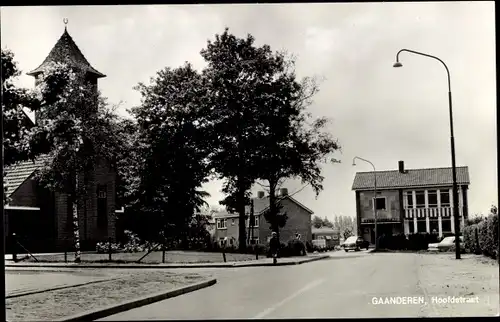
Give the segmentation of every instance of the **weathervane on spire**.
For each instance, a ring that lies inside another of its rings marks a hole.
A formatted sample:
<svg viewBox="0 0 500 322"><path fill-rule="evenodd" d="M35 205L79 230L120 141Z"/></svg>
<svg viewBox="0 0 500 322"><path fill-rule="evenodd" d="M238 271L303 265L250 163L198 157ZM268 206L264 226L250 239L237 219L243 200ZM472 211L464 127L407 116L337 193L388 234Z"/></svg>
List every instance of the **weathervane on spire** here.
<svg viewBox="0 0 500 322"><path fill-rule="evenodd" d="M66 18L64 18L63 21L65 25L65 30L67 30L68 19Z"/></svg>

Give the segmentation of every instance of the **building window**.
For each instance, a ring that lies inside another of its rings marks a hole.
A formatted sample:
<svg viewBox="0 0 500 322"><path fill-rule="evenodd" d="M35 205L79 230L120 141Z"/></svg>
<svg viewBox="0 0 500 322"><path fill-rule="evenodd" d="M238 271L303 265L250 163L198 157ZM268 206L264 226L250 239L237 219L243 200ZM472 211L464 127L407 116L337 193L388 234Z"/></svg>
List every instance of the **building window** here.
<svg viewBox="0 0 500 322"><path fill-rule="evenodd" d="M414 203L413 202L413 195L411 191L406 193L407 208L413 208Z"/></svg>
<svg viewBox="0 0 500 322"><path fill-rule="evenodd" d="M416 191L415 195L416 199L415 201L416 205L416 208L425 208L425 191Z"/></svg>
<svg viewBox="0 0 500 322"><path fill-rule="evenodd" d="M451 232L451 219L447 219L443 218L442 221L442 232L445 233Z"/></svg>
<svg viewBox="0 0 500 322"><path fill-rule="evenodd" d="M252 227L258 227L259 225L259 219L258 217L260 216L254 216L253 219L254 219L252 225L253 223ZM251 227L249 226L250 222L250 218L247 218L245 223L247 228Z"/></svg>
<svg viewBox="0 0 500 322"><path fill-rule="evenodd" d="M433 219L429 220L429 222L430 232L433 233L433 231L439 232L439 227L438 220Z"/></svg>
<svg viewBox="0 0 500 322"><path fill-rule="evenodd" d="M225 229L227 228L226 224L227 220L225 219L218 219L217 222L217 229Z"/></svg>
<svg viewBox="0 0 500 322"><path fill-rule="evenodd" d="M259 225L259 220L258 216L254 216L253 218L252 227L258 227ZM249 222L250 222L248 218L246 222L247 223L247 227L249 227Z"/></svg>
<svg viewBox="0 0 500 322"><path fill-rule="evenodd" d="M409 233L411 234L415 232L414 225L414 221L412 220L408 220Z"/></svg>
<svg viewBox="0 0 500 322"><path fill-rule="evenodd" d="M108 228L107 227L108 222L107 205L107 186L105 185L98 185L97 190L97 213L98 221L97 223L99 228L104 229Z"/></svg>
<svg viewBox="0 0 500 322"><path fill-rule="evenodd" d="M442 190L440 191L441 207L450 207L450 195L449 190Z"/></svg>
<svg viewBox="0 0 500 322"><path fill-rule="evenodd" d="M231 238L229 242L230 245L232 246L234 244L234 240Z"/></svg>
<svg viewBox="0 0 500 322"><path fill-rule="evenodd" d="M377 197L375 200L376 211L377 210L386 210L386 198L384 197Z"/></svg>
<svg viewBox="0 0 500 322"><path fill-rule="evenodd" d="M251 244L254 245L259 244L259 238L257 237L253 237L251 241Z"/></svg>
<svg viewBox="0 0 500 322"><path fill-rule="evenodd" d="M235 219L232 219L231 221L231 225L234 226L235 224Z"/></svg>
<svg viewBox="0 0 500 322"><path fill-rule="evenodd" d="M417 219L417 232L423 233L421 232L427 232L426 222L425 219L421 220L422 219Z"/></svg>
<svg viewBox="0 0 500 322"><path fill-rule="evenodd" d="M438 204L437 199L437 191L435 190L428 190L428 206L429 208L434 207L434 208L437 207Z"/></svg>
<svg viewBox="0 0 500 322"><path fill-rule="evenodd" d="M225 238L224 240L224 238L220 238L219 241L221 247L225 246L224 245Z"/></svg>

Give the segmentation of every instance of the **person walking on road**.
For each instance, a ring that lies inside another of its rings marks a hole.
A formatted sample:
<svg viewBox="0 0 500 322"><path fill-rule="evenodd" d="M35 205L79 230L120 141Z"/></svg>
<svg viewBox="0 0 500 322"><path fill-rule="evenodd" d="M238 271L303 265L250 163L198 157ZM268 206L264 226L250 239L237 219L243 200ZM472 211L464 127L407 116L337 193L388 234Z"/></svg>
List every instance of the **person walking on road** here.
<svg viewBox="0 0 500 322"><path fill-rule="evenodd" d="M271 237L270 243L270 247L271 255L273 259L273 264L276 264L277 262L278 253L280 245L276 232L272 232Z"/></svg>

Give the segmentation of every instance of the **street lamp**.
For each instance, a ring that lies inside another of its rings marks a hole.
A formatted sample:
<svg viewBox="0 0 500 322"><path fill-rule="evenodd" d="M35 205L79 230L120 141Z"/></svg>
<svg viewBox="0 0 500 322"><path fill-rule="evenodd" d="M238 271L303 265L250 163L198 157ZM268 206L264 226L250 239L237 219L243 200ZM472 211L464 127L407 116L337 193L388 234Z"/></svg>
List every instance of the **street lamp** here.
<svg viewBox="0 0 500 322"><path fill-rule="evenodd" d="M449 114L450 124L450 134L451 152L452 166L453 188L453 212L454 216L455 236L455 248L456 259L460 259L460 223L459 219L458 198L457 176L456 171L455 146L454 139L453 123L452 104L452 95L451 88L450 75L449 70L447 66L442 60L437 57L423 53L407 49L401 49L396 56L396 61L393 66L397 68L403 66L399 61L399 54L403 51L423 56L437 60L445 67L447 73L448 89Z"/></svg>
<svg viewBox="0 0 500 322"><path fill-rule="evenodd" d="M376 169L373 163L367 160L360 157L354 156L352 166L356 166L355 160L358 159L368 163L373 167L374 175L374 191L373 206L374 222L375 246L375 250L378 250L378 240L377 223L377 219L376 198L377 180L376 173Z"/></svg>

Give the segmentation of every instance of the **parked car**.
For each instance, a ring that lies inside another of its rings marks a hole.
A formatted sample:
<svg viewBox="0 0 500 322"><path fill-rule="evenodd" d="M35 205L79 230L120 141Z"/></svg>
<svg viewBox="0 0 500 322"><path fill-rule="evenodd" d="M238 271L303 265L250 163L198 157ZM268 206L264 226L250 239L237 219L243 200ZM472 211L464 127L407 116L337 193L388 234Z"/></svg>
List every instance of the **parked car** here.
<svg viewBox="0 0 500 322"><path fill-rule="evenodd" d="M448 251L453 247L455 246L455 237L453 236L448 236L450 237L445 237L441 242L437 243L432 243L428 245L428 250L431 251L439 251L441 252ZM460 236L460 246L461 252L465 252L465 248L463 240L463 236Z"/></svg>
<svg viewBox="0 0 500 322"><path fill-rule="evenodd" d="M343 245L344 250L347 252L350 250L358 251L362 249L364 249L368 250L369 248L369 242L363 239L363 237L357 236L352 236L348 238L347 238Z"/></svg>

